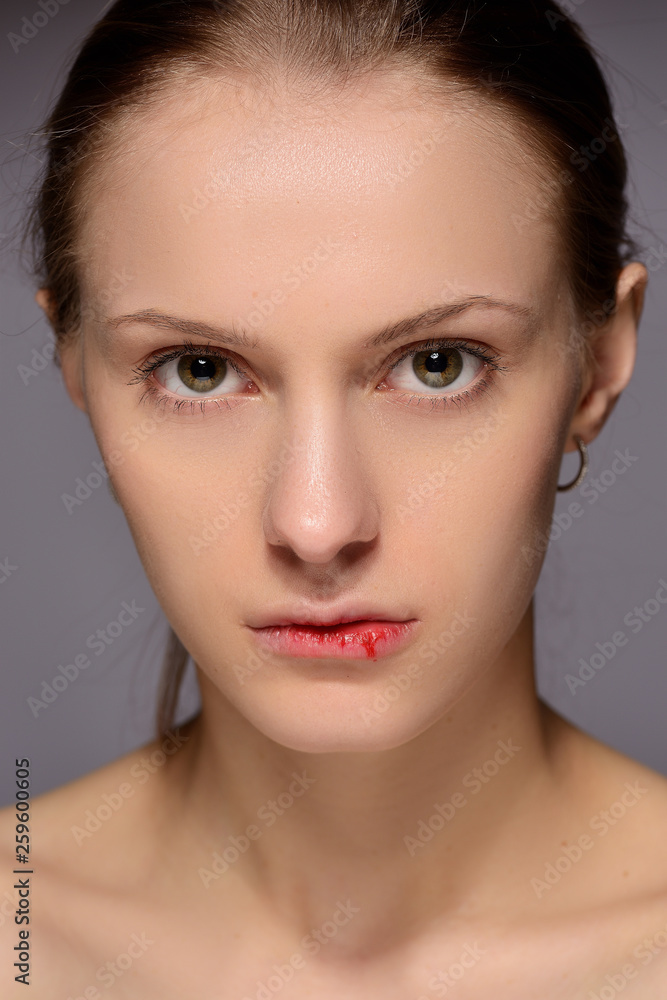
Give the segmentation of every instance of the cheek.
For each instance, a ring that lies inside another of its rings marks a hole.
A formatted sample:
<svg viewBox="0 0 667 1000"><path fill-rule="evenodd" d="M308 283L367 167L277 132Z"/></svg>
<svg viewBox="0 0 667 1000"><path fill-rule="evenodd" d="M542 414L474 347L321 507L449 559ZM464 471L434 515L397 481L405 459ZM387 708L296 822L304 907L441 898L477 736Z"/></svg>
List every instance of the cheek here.
<svg viewBox="0 0 667 1000"><path fill-rule="evenodd" d="M180 417L157 407L135 406L129 408L121 395L101 390L91 394L90 418L103 459L116 488L139 555L150 581L167 614L187 596L197 601L199 587L214 591L225 587L224 565L242 564L247 540L247 511L252 497L257 495L257 457L247 448L248 430L235 429L232 412L222 420L203 422L200 413Z"/></svg>
<svg viewBox="0 0 667 1000"><path fill-rule="evenodd" d="M410 562L403 565L427 602L442 601L443 609L468 612L492 627L494 622L508 636L521 619L535 587L547 545L564 436L562 401L544 395L528 421L531 398L524 398L523 406L506 406L443 442L435 462L413 464L411 478L406 484L397 511L396 542Z"/></svg>
<svg viewBox="0 0 667 1000"><path fill-rule="evenodd" d="M229 568L243 566L248 554L249 532L248 510L255 508L257 500L250 473L244 463L233 464L182 448L182 441L174 441L174 435L162 431L127 456L123 467L114 477L125 513L138 551L156 593L171 604L182 600L199 601L204 594L220 596L231 583Z"/></svg>

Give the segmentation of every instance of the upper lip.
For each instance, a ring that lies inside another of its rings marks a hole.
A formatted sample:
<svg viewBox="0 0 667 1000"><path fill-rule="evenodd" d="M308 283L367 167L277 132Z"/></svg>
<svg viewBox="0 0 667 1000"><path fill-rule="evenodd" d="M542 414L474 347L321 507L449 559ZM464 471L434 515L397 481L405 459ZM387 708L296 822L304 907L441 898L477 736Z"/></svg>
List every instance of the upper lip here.
<svg viewBox="0 0 667 1000"><path fill-rule="evenodd" d="M406 614L401 611L383 610L367 604L347 604L326 609L289 608L283 605L251 617L247 622L250 627L257 628L294 625L315 625L322 626L361 621L394 621L398 622L412 620L412 616Z"/></svg>

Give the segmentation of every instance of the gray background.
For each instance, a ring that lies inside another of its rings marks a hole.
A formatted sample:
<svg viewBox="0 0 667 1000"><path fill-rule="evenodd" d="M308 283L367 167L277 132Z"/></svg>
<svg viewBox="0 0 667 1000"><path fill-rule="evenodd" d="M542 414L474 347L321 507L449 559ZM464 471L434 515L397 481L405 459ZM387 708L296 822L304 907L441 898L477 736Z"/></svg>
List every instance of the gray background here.
<svg viewBox="0 0 667 1000"><path fill-rule="evenodd" d="M3 0L0 18L1 169L0 244L3 259L0 292L2 503L0 558L16 568L0 584L2 670L0 804L12 798L14 757L31 757L33 793L46 791L105 763L151 738L158 672L166 634L166 622L149 587L122 514L103 485L69 515L61 498L92 471L100 456L86 417L69 402L58 369L41 353L53 338L33 299L34 289L20 263L16 232L38 164L30 132L38 128L58 90L66 60L105 7L104 0L70 0L15 54L8 37L40 9L36 0ZM635 229L652 275L640 332L640 353L633 378L601 436L591 446L591 478L610 470L617 449L638 459L593 505L576 490L558 495L556 514L578 499L585 512L551 542L537 592L538 688L544 699L576 725L667 775L666 679L667 604L634 635L622 619L655 595L661 578L667 581L665 408L667 284L667 237L665 168L667 145L667 11L662 0L578 0L575 14L604 60L632 169L631 197ZM26 700L83 651L93 663L35 718ZM630 641L573 695L565 679L621 628ZM123 601L145 609L99 657L86 648L87 637L117 618ZM184 719L197 705L196 688L190 675L179 716ZM561 472L562 482L576 469L576 458L568 455ZM21 367L44 368L30 378Z"/></svg>

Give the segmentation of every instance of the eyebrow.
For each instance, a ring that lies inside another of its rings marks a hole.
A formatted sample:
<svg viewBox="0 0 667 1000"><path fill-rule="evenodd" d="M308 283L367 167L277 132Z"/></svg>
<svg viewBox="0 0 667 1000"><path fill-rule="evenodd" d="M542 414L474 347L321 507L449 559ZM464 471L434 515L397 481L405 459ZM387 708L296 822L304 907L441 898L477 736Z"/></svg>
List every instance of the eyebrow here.
<svg viewBox="0 0 667 1000"><path fill-rule="evenodd" d="M536 312L528 306L483 295L473 295L457 301L435 305L415 315L386 325L362 345L368 349L385 345L397 339L405 337L417 330L430 328L445 320L459 315L475 307L497 309L536 322ZM104 326L114 329L134 323L140 323L161 329L174 330L188 336L203 336L227 346L255 349L261 344L257 339L252 340L247 330L222 327L203 322L188 320L152 309L147 309L105 320Z"/></svg>

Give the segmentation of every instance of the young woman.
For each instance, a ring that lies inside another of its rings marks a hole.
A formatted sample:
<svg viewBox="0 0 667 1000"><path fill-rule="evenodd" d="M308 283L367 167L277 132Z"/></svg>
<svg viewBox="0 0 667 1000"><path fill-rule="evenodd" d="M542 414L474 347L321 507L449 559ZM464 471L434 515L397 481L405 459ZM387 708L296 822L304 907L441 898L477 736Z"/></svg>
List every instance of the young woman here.
<svg viewBox="0 0 667 1000"><path fill-rule="evenodd" d="M42 248L39 299L56 332L63 378L73 403L87 413L142 562L175 635L158 740L32 804L30 923L2 922L3 997L24 996L26 964L34 998L79 998L409 1000L448 996L529 1000L667 997L667 782L662 776L589 737L548 708L535 694L532 600L550 525L563 453L578 452L581 464L631 376L647 272L625 234L625 160L604 81L581 33L554 2L418 3L411 0L122 0L111 6L83 46L48 124L49 163L34 217ZM171 719L183 650L196 664L202 712L178 731ZM6 857L7 890L21 915L24 877L13 853ZM16 811L6 810L0 844L12 844ZM605 149L583 167L579 150L595 141ZM123 446L138 425L145 428L141 448Z"/></svg>

